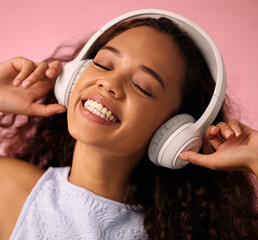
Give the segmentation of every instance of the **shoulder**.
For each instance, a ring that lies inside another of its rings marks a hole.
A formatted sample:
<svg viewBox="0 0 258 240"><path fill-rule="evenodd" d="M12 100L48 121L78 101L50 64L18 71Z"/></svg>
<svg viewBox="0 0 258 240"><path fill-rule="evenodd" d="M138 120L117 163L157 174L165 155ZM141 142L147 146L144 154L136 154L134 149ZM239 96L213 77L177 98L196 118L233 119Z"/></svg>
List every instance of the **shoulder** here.
<svg viewBox="0 0 258 240"><path fill-rule="evenodd" d="M0 220L0 239L6 234L8 235L13 228L16 222L24 204L28 196L35 185L39 179L45 171L27 162L21 160L4 157L0 157L0 213L1 211Z"/></svg>
<svg viewBox="0 0 258 240"><path fill-rule="evenodd" d="M21 187L21 190L25 190L29 193L38 180L43 174L45 170L40 169L36 166L24 161L16 159L4 157L0 157L0 188L2 188L2 186L8 186L12 188L17 186Z"/></svg>

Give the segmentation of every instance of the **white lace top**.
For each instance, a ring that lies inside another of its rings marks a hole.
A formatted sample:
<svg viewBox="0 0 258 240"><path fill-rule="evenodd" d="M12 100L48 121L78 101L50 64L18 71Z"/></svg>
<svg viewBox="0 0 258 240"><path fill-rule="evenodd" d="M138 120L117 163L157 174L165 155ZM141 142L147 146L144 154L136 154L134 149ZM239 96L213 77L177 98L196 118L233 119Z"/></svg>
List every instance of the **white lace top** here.
<svg viewBox="0 0 258 240"><path fill-rule="evenodd" d="M40 179L27 199L11 236L10 240L36 240L40 239L57 240L79 240L90 239L94 240L105 239L111 240L122 239L148 239L143 228L143 219L141 213L133 210L124 204L101 197L87 190L72 184L68 181L69 167L64 168L49 168Z"/></svg>

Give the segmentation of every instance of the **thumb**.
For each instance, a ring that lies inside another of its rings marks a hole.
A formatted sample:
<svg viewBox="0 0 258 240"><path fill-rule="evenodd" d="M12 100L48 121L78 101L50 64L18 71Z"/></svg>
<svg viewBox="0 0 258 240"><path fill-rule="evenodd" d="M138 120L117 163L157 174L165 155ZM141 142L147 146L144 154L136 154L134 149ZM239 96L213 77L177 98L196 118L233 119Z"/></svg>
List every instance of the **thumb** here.
<svg viewBox="0 0 258 240"><path fill-rule="evenodd" d="M213 164L216 160L216 152L211 154L200 154L196 152L190 151L187 151L180 153L179 157L183 160L191 162L192 164L202 166L208 168L213 169Z"/></svg>
<svg viewBox="0 0 258 240"><path fill-rule="evenodd" d="M58 104L50 104L46 105L37 103L33 103L31 106L26 109L25 114L28 115L39 116L48 117L55 114L64 113L66 110L67 109L63 106Z"/></svg>

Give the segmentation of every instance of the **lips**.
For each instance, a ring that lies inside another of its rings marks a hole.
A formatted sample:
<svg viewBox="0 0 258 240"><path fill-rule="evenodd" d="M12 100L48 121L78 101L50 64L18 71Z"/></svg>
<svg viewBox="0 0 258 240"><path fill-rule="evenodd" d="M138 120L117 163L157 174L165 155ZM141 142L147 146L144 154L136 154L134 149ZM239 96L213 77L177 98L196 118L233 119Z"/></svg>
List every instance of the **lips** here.
<svg viewBox="0 0 258 240"><path fill-rule="evenodd" d="M93 94L89 95L82 100L82 106L85 110L87 109L91 114L95 116L94 119L98 119L106 122L113 123L120 123L120 121L115 112L113 105L107 100L103 97L99 95L91 95Z"/></svg>
<svg viewBox="0 0 258 240"><path fill-rule="evenodd" d="M84 107L94 114L100 117L101 118L111 122L119 122L119 121L115 115L106 107L104 106L100 103L96 101L91 99L87 99L83 104Z"/></svg>

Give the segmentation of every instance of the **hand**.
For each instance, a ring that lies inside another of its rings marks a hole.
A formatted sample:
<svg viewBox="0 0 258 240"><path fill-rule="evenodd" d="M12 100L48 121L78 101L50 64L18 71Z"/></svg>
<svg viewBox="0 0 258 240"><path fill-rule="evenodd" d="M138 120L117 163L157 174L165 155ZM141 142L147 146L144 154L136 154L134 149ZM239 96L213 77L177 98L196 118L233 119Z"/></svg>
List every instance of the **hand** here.
<svg viewBox="0 0 258 240"><path fill-rule="evenodd" d="M206 131L205 137L212 146L216 151L216 152L209 154L200 154L190 151L182 152L180 156L183 160L187 160L192 163L198 165L212 169L217 170L239 170L251 172L255 174L258 179L258 131L256 131L235 120L231 120L228 124L221 122L215 126L210 126Z"/></svg>
<svg viewBox="0 0 258 240"><path fill-rule="evenodd" d="M19 114L39 116L50 116L57 113L61 113L66 111L65 107L58 104L52 104L46 105L38 103L37 101L47 95L47 94L54 86L56 78L62 69L62 65L59 61L55 61L49 64L42 62L37 64L23 57L16 57L0 64L0 112Z"/></svg>

